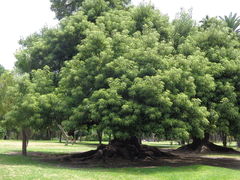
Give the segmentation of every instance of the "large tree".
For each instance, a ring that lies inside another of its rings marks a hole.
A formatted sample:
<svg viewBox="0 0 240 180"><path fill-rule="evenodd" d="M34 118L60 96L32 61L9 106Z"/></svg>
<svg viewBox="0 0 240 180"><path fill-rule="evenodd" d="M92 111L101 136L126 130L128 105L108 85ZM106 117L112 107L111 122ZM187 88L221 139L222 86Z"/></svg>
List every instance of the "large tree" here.
<svg viewBox="0 0 240 180"><path fill-rule="evenodd" d="M34 34L20 42L24 47L15 55L18 59L16 66L24 71L29 72L33 69L43 68L47 64L55 74L57 85L56 92L61 101L58 105L58 109L65 121L75 127L90 127L95 126L99 132L106 130L111 130L118 145L125 143L124 149L120 150L123 156L127 153L128 157L143 156L148 149L141 146L137 140L142 134L149 135L154 132L158 137L187 139L191 137L195 140L192 145L196 150L200 142L206 141L209 133L215 131L237 136L238 132L236 126L239 122L237 93L239 44L235 33L231 32L222 21L211 19L200 27L192 30L193 22L190 17L183 13L181 18L176 20L173 27L167 16L162 15L159 11L148 5L141 5L137 7L125 8L110 8L108 2L95 0L96 1L85 1L79 11L61 21L58 27L50 29L46 28L39 34ZM108 157L116 152L116 147L106 147L102 146L96 151L107 153L103 155ZM189 23L185 31L181 31L181 19L185 19ZM234 119L226 115L234 113ZM93 10L98 2L99 9ZM152 149L155 154L162 154ZM180 35L173 37L174 32ZM174 42L180 42L175 47ZM177 36L182 40L178 41Z"/></svg>
<svg viewBox="0 0 240 180"><path fill-rule="evenodd" d="M111 11L96 19L96 24L93 30L87 30L87 35L83 42L79 47L79 53L61 69L59 86L65 98L67 97L69 106L73 108L73 113L69 118L70 121L74 121L78 124L96 125L100 128L105 129L111 129L116 140L130 140L135 137L140 137L142 134L149 135L153 133L160 137L168 137L175 135L185 139L192 135L200 138L204 138L204 130L208 124L207 116L209 115L206 108L201 106L201 100L196 98L195 99L196 89L194 82L194 77L191 66L196 69L199 64L203 60L199 57L195 64L194 58L187 59L181 55L174 57L169 57L173 52L173 47L170 42L171 38L170 33L173 29L166 16L162 16L159 12L154 10L151 6L141 6L137 8L133 8L130 12ZM198 79L198 83L203 85L202 89L211 90L213 78L204 74L205 69L201 69L201 77L195 74ZM121 26L117 26L116 22L122 22ZM201 81L206 77L206 85ZM111 23L107 21L111 16ZM184 69L185 66L190 66L188 69ZM181 64L177 65L180 60ZM196 53L196 57L200 56Z"/></svg>

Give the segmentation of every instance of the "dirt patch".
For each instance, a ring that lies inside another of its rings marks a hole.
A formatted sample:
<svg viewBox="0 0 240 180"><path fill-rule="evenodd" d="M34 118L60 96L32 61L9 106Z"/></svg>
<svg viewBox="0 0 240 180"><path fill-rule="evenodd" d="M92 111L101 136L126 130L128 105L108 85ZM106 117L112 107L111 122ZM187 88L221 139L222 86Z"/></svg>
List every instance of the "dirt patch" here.
<svg viewBox="0 0 240 180"><path fill-rule="evenodd" d="M175 153L170 149L164 149L166 150L160 149L163 151L172 153L175 156L171 157L161 157L153 159L148 157L141 159L136 158L132 161L123 159L120 157L115 157L103 160L101 159L91 159L83 161L79 158L70 158L70 154L60 154L56 155L48 154L40 152L28 152L28 156L31 156L35 161L39 161L52 164L58 166L72 168L89 168L98 167L111 168L134 167L147 167L166 166L177 167L193 165L206 165L220 167L235 169L240 169L240 158L228 157L224 157L224 154L217 154L219 155L214 154L214 156L209 156L201 154L195 153ZM21 155L21 152L12 152L8 154L17 155Z"/></svg>

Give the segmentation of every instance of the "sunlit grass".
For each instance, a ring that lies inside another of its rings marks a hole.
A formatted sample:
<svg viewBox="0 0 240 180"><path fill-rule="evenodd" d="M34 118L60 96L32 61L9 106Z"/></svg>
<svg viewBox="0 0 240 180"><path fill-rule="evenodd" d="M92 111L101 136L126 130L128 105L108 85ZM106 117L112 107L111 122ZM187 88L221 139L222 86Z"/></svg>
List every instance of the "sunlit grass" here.
<svg viewBox="0 0 240 180"><path fill-rule="evenodd" d="M65 146L65 142L60 143L57 141L29 141L27 149L28 152L37 152L39 151L45 153L61 153L80 152L87 151L89 150L96 149L97 145L95 144L76 143L76 144L69 143L69 145L67 146ZM13 151L15 152L23 150L22 149L22 142L19 140L12 140L8 141L4 140L0 140L0 149L0 153L7 153Z"/></svg>
<svg viewBox="0 0 240 180"><path fill-rule="evenodd" d="M200 154L204 156L215 157L222 157L225 158L223 157L227 158L225 157L230 158L235 158L240 159L240 154L218 154L212 153L214 154Z"/></svg>
<svg viewBox="0 0 240 180"><path fill-rule="evenodd" d="M158 142L144 142L142 143L150 146L154 146L162 148L178 148L182 146L180 145L178 145L175 141L171 146L170 141L160 141Z"/></svg>

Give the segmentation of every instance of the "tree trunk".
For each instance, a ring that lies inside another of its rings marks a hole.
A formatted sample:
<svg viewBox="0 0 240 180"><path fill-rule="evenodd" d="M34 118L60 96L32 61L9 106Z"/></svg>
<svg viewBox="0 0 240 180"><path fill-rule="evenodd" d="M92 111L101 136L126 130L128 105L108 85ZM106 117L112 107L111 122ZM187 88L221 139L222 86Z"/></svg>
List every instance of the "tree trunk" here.
<svg viewBox="0 0 240 180"><path fill-rule="evenodd" d="M181 145L185 145L185 140L183 139L181 139Z"/></svg>
<svg viewBox="0 0 240 180"><path fill-rule="evenodd" d="M63 134L66 139L65 146L67 146L68 145L69 137L68 135L64 130L61 125L56 125L59 127Z"/></svg>
<svg viewBox="0 0 240 180"><path fill-rule="evenodd" d="M213 151L216 152L234 152L232 153L237 152L234 149L220 146L214 144L210 142L209 141L209 133L205 133L205 135L203 139L199 138L193 137L193 142L191 144L183 146L177 149L176 151L185 152L193 151L196 152L205 153Z"/></svg>
<svg viewBox="0 0 240 180"><path fill-rule="evenodd" d="M6 133L6 139L9 140L11 139L11 130L8 130L7 128Z"/></svg>
<svg viewBox="0 0 240 180"><path fill-rule="evenodd" d="M49 128L47 128L46 135L46 140L51 140L51 129Z"/></svg>
<svg viewBox="0 0 240 180"><path fill-rule="evenodd" d="M108 144L110 144L111 140L112 133L109 133L108 136Z"/></svg>
<svg viewBox="0 0 240 180"><path fill-rule="evenodd" d="M221 136L222 142L224 147L227 147L227 135L224 133L220 133L220 138Z"/></svg>
<svg viewBox="0 0 240 180"><path fill-rule="evenodd" d="M82 142L82 131L80 131L80 142Z"/></svg>
<svg viewBox="0 0 240 180"><path fill-rule="evenodd" d="M102 131L98 131L97 129L97 134L99 142L99 144L102 144Z"/></svg>
<svg viewBox="0 0 240 180"><path fill-rule="evenodd" d="M158 148L145 145L141 145L136 137L132 137L130 138L125 140L121 140L116 138L113 139L109 145L101 144L98 146L97 150L92 150L87 152L70 155L71 156L65 158L69 159L74 158L82 158L77 160L82 161L84 161L92 159L96 159L100 160L102 158L103 162L107 162L107 159L110 159L116 157L120 157L123 159L132 161L135 159L143 158L152 159L152 160L158 157L167 156L165 157L170 157L175 156L169 153L163 152L159 149Z"/></svg>
<svg viewBox="0 0 240 180"><path fill-rule="evenodd" d="M59 135L59 141L61 144L62 136L62 132L60 132Z"/></svg>
<svg viewBox="0 0 240 180"><path fill-rule="evenodd" d="M240 139L238 139L237 142L237 148L240 149Z"/></svg>
<svg viewBox="0 0 240 180"><path fill-rule="evenodd" d="M27 137L26 129L23 129L22 132L22 154L23 156L27 156L27 140L28 142Z"/></svg>
<svg viewBox="0 0 240 180"><path fill-rule="evenodd" d="M204 136L204 138L201 138L193 137L193 141L192 144L189 145L193 150L197 150L199 147L200 146L204 143L210 142L209 141L209 133L205 133Z"/></svg>

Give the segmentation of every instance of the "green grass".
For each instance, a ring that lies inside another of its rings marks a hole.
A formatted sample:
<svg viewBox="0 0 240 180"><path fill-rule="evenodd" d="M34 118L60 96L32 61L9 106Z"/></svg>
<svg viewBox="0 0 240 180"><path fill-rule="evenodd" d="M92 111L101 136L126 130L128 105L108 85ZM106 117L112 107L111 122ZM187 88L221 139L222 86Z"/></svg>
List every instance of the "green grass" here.
<svg viewBox="0 0 240 180"><path fill-rule="evenodd" d="M240 180L240 170L235 170L224 168L215 167L199 165L180 167L176 168L164 166L162 167L134 168L122 168L118 169L114 168L71 168L61 167L42 162L34 161L32 157L26 157L15 155L8 155L7 152L14 151L21 151L21 141L6 141L0 140L0 180L28 180L37 179L41 180L54 179L63 179L74 180L78 179L89 180L105 179L110 180L112 179L117 180L150 180L158 179L171 180L201 180L230 180ZM39 151L47 153L75 152L93 149L97 148L96 147L95 143L85 143L87 142L79 143L74 145L64 146L64 143L58 143L55 141L30 141L28 151Z"/></svg>
<svg viewBox="0 0 240 180"><path fill-rule="evenodd" d="M68 146L65 146L65 142L61 143L60 143L57 141L30 141L28 145L27 151L30 152L37 152L37 151L45 153L55 154L60 153L64 153L81 152L90 150L95 149L97 148L96 142L88 143L84 142L80 143L79 142L73 145L70 142ZM21 151L22 143L21 141L13 140L6 141L4 140L0 140L0 153L5 153L13 151L18 152L16 151Z"/></svg>

